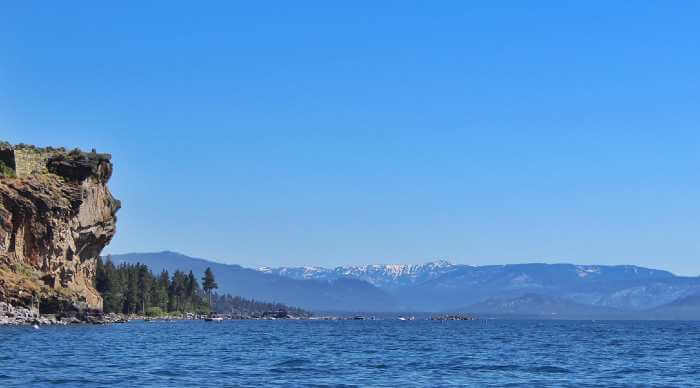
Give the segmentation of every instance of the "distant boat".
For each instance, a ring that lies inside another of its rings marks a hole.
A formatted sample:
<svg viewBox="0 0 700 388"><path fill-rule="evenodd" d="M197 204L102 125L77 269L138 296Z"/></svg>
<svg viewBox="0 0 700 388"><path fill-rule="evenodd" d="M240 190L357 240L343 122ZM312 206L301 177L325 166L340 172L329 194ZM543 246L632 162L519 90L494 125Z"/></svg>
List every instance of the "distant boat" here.
<svg viewBox="0 0 700 388"><path fill-rule="evenodd" d="M223 318L221 317L208 317L204 319L205 321L222 322L223 320Z"/></svg>

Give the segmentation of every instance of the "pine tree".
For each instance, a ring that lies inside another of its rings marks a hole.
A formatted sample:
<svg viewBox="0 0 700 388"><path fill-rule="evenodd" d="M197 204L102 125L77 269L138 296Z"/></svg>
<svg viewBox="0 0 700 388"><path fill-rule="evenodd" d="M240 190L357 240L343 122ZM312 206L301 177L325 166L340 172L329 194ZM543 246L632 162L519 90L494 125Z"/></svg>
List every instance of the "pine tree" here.
<svg viewBox="0 0 700 388"><path fill-rule="evenodd" d="M175 310L180 311L184 310L183 302L186 292L186 278L183 272L177 270L173 275L171 284L170 291L172 295L175 300Z"/></svg>
<svg viewBox="0 0 700 388"><path fill-rule="evenodd" d="M105 312L121 312L123 307L122 296L122 285L120 273L108 255L105 265L104 263L104 275L105 281L103 285L102 284L103 291L101 291L103 296L103 308Z"/></svg>
<svg viewBox="0 0 700 388"><path fill-rule="evenodd" d="M187 274L179 270L175 272L171 280L169 273L165 270L156 278L146 265L138 264L122 264L116 268L109 255L104 263L98 258L96 269L95 287L103 296L105 312L120 312L124 313L145 312L150 306L159 307L164 311L195 312L204 306L203 293L192 271ZM271 311L285 310L300 315L309 315L305 311L280 304L259 302L229 295L218 295L212 291L218 288L212 270L208 267L202 279L204 291L209 297L209 311L220 311L258 314Z"/></svg>
<svg viewBox="0 0 700 388"><path fill-rule="evenodd" d="M140 301L142 314L146 315L145 314L147 306L147 300L149 296L151 289L151 285L153 282L153 277L149 269L146 265L137 265L136 268L138 280L137 279L138 291L138 297Z"/></svg>
<svg viewBox="0 0 700 388"><path fill-rule="evenodd" d="M205 271L204 277L202 279L202 286L204 290L207 294L209 298L209 306L211 310L212 305L212 301L211 294L213 289L218 289L218 286L215 280L214 275L210 267L207 267Z"/></svg>
<svg viewBox="0 0 700 388"><path fill-rule="evenodd" d="M186 296L193 310L196 308L197 296L197 292L199 289L199 285L195 276L191 270L190 270L186 280Z"/></svg>
<svg viewBox="0 0 700 388"><path fill-rule="evenodd" d="M152 305L160 307L164 311L168 311L168 291L170 284L169 275L167 271L163 270L160 275L157 281L154 281L152 296Z"/></svg>
<svg viewBox="0 0 700 388"><path fill-rule="evenodd" d="M137 311L140 298L139 299L138 286L138 276L136 272L135 267L127 265L123 265L124 271L126 275L126 288L124 298L124 302L122 311L126 314L133 313Z"/></svg>
<svg viewBox="0 0 700 388"><path fill-rule="evenodd" d="M108 282L107 276L103 262L100 256L99 258L98 256L96 265L95 284L95 288L100 294L104 294L107 290ZM112 259L108 257L108 261Z"/></svg>

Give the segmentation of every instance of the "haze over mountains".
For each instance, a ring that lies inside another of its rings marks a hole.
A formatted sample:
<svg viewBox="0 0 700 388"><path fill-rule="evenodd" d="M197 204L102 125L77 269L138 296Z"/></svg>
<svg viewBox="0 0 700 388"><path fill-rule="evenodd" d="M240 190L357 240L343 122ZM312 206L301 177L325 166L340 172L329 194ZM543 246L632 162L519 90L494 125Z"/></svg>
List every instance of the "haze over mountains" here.
<svg viewBox="0 0 700 388"><path fill-rule="evenodd" d="M137 253L111 256L115 262L139 262L149 265L154 271L179 269L201 273L210 265L217 276L221 292L262 300L275 301L318 311L423 311L428 312L457 311L513 316L588 318L655 318L700 319L700 278L676 276L670 272L634 266L608 266L534 263L524 264L479 266L457 265L441 260L420 265L384 264L328 268L318 267L289 267L252 269L194 258L168 251L156 253Z"/></svg>

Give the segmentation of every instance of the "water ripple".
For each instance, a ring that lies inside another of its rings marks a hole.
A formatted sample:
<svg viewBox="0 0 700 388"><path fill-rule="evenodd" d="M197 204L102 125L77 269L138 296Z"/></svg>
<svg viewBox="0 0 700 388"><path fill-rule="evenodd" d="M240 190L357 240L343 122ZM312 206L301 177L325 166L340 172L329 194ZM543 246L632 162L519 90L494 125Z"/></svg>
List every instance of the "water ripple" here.
<svg viewBox="0 0 700 388"><path fill-rule="evenodd" d="M641 322L507 321L438 323L427 321L402 322L394 321L229 321L215 325L204 322L133 323L101 327L88 326L46 327L39 331L21 327L0 327L0 387L51 386L170 387L347 386L583 386L691 386L700 383L700 359L694 356L700 344L700 322Z"/></svg>

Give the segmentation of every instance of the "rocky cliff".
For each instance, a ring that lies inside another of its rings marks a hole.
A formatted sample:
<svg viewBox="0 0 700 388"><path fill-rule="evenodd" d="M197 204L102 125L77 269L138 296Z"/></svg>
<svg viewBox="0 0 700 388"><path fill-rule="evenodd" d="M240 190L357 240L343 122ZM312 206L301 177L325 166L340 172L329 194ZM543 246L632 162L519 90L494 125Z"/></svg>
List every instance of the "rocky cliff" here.
<svg viewBox="0 0 700 388"><path fill-rule="evenodd" d="M102 298L92 285L98 256L115 234L116 214L121 205L111 194L107 186L112 173L111 156L107 154L87 153L76 150L68 152L64 149L42 148L21 145L13 147L5 143L0 145L0 300L16 305L31 305L40 299L43 313L69 306L96 309L102 309Z"/></svg>

